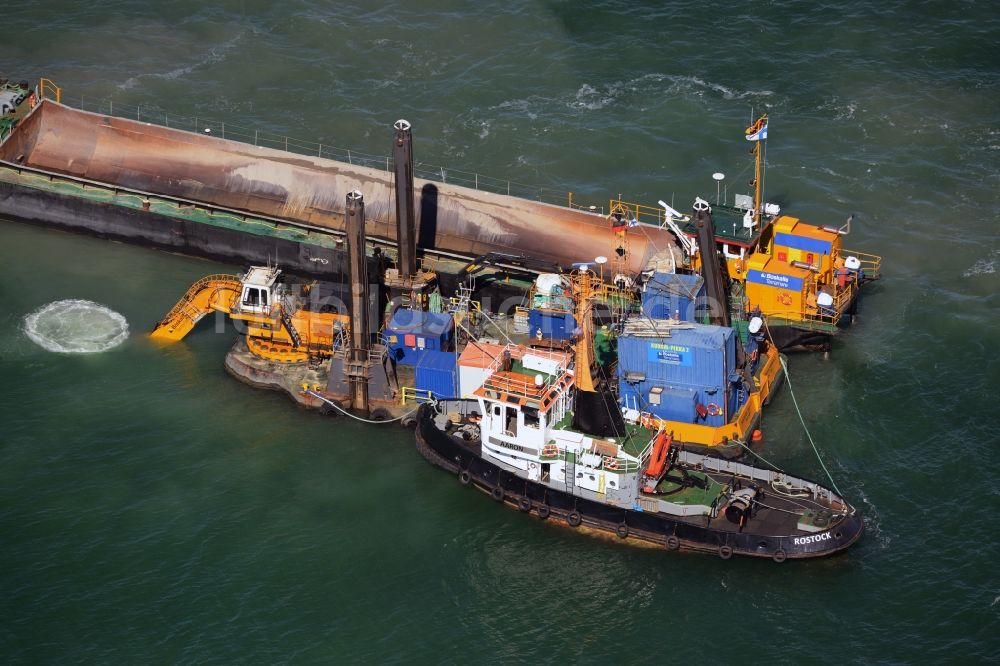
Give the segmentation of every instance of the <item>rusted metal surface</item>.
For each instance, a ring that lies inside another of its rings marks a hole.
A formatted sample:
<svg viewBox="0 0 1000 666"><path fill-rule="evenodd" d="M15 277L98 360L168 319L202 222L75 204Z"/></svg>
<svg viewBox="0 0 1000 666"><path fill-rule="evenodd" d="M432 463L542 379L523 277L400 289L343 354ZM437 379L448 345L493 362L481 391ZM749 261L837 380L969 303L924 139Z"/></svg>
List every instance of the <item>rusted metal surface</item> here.
<svg viewBox="0 0 1000 666"><path fill-rule="evenodd" d="M16 129L0 149L1 159L123 187L163 194L343 231L346 194L357 189L365 195L368 237L396 241L394 193L390 173L330 160L303 156L198 134L76 110L45 99ZM474 256L495 252L524 254L564 265L610 255L618 245L608 222L602 215L420 179L414 179L418 247ZM675 243L670 231L640 225L630 230L628 270L641 271L649 257Z"/></svg>

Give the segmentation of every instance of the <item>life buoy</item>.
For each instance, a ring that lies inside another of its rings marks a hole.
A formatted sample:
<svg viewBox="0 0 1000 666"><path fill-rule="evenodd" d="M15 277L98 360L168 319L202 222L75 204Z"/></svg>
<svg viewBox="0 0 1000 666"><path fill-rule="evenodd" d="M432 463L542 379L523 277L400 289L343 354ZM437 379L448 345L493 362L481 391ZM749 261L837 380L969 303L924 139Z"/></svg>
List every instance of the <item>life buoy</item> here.
<svg viewBox="0 0 1000 666"><path fill-rule="evenodd" d="M578 527L582 523L582 519L581 514L575 510L566 515L566 521L570 526L574 527Z"/></svg>
<svg viewBox="0 0 1000 666"><path fill-rule="evenodd" d="M780 292L777 297L777 301L782 305L786 306L790 306L792 302L792 296L787 292Z"/></svg>
<svg viewBox="0 0 1000 666"><path fill-rule="evenodd" d="M603 465L605 469L611 470L615 470L619 469L619 462L617 458L609 456L605 456L603 459Z"/></svg>
<svg viewBox="0 0 1000 666"><path fill-rule="evenodd" d="M518 501L518 506L521 511L526 513L531 511L531 501L525 496L521 496Z"/></svg>
<svg viewBox="0 0 1000 666"><path fill-rule="evenodd" d="M541 452L541 456L546 457L553 457L557 456L559 451L558 447L554 444L547 444L543 446Z"/></svg>
<svg viewBox="0 0 1000 666"><path fill-rule="evenodd" d="M722 410L718 404L713 402L714 403L709 403L706 407L708 415L713 416L717 416L721 414Z"/></svg>
<svg viewBox="0 0 1000 666"><path fill-rule="evenodd" d="M497 501L501 503L504 499L504 491L502 487L497 486L492 489L491 494L492 498Z"/></svg>
<svg viewBox="0 0 1000 666"><path fill-rule="evenodd" d="M629 529L626 523L623 522L617 526L616 531L617 536L622 539L626 539L629 535Z"/></svg>

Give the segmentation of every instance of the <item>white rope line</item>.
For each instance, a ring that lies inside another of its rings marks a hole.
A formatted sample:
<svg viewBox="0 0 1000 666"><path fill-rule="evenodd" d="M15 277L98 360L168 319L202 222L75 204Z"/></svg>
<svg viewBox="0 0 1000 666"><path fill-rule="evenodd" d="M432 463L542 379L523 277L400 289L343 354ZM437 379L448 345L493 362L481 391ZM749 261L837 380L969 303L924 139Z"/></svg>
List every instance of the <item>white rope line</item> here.
<svg viewBox="0 0 1000 666"><path fill-rule="evenodd" d="M414 409L396 418L384 420L376 420L366 419L355 415L345 410L339 405L316 392L308 389L305 393L322 401L336 409L343 414L358 421L371 424L386 424L400 421L418 410Z"/></svg>

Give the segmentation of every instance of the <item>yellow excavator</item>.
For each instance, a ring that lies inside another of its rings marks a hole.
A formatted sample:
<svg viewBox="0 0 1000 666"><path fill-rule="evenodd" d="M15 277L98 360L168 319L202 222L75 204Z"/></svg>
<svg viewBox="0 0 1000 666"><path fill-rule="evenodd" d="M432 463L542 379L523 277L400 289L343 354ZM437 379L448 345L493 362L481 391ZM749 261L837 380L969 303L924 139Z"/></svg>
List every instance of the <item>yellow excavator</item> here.
<svg viewBox="0 0 1000 666"><path fill-rule="evenodd" d="M205 277L194 284L152 331L151 338L167 341L182 340L205 315L213 311L225 313L232 319L245 322L247 346L252 353L266 360L284 363L295 363L331 356L335 349L349 340L349 316L341 314L312 311L306 308L301 298L293 294L288 286L278 281L281 270L269 267L252 267L243 277L218 274Z"/></svg>

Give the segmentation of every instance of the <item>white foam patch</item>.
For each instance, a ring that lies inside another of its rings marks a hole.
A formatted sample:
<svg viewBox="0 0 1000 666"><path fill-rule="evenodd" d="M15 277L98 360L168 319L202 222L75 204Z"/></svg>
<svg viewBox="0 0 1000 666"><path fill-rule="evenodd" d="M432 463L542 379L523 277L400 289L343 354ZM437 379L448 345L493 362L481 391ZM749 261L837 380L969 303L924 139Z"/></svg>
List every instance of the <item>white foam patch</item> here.
<svg viewBox="0 0 1000 666"><path fill-rule="evenodd" d="M1000 259L1000 250L994 250L989 257L977 260L972 266L963 273L963 277L967 278L974 277L978 275L988 275L996 273L997 264Z"/></svg>
<svg viewBox="0 0 1000 666"><path fill-rule="evenodd" d="M119 345L127 339L129 332L128 322L122 315L106 307L88 300L69 299L50 303L27 315L24 320L24 331L32 341L48 351L63 353L97 353L107 351Z"/></svg>

